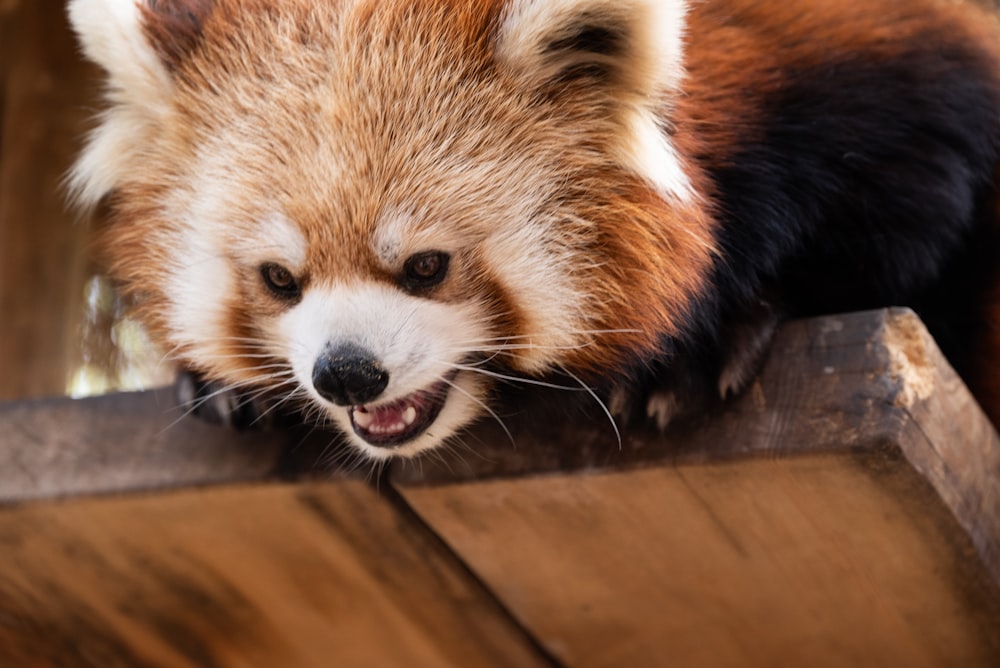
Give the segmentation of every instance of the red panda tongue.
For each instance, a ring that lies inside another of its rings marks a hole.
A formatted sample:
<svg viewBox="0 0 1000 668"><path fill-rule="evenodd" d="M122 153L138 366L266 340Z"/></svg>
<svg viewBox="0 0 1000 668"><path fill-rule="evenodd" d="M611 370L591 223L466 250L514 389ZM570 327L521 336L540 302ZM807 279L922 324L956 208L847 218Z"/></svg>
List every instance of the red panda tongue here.
<svg viewBox="0 0 1000 668"><path fill-rule="evenodd" d="M401 444L421 434L437 417L447 397L448 385L447 381L440 381L427 389L416 392L390 403L382 405L364 405L351 407L350 418L355 432L368 443L378 446L392 446Z"/></svg>

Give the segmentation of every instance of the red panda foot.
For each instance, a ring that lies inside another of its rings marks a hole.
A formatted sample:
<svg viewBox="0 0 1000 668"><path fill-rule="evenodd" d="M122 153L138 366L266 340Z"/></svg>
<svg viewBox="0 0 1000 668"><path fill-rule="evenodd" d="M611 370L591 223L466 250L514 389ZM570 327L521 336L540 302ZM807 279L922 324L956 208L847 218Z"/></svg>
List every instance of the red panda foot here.
<svg viewBox="0 0 1000 668"><path fill-rule="evenodd" d="M647 417L654 421L657 427L661 430L665 430L672 420L683 412L682 404L674 392L670 391L661 391L653 393L648 399L646 406L646 413Z"/></svg>
<svg viewBox="0 0 1000 668"><path fill-rule="evenodd" d="M762 367L779 322L779 315L769 303L761 302L760 309L754 317L733 326L730 331L724 365L719 376L717 386L719 397L723 399L740 394L750 383Z"/></svg>
<svg viewBox="0 0 1000 668"><path fill-rule="evenodd" d="M688 407L673 389L660 388L652 391L645 399L645 417L652 421L660 430L665 430L673 420L688 412ZM633 411L638 406L637 401L640 397L631 394L627 388L619 386L613 389L609 397L608 408L612 415L624 421L630 420L634 415Z"/></svg>
<svg viewBox="0 0 1000 668"><path fill-rule="evenodd" d="M442 380L429 387L383 405L361 405L352 407L349 411L349 416L354 432L368 444L379 447L391 447L404 444L422 434L437 419L447 399L450 384L448 380Z"/></svg>
<svg viewBox="0 0 1000 668"><path fill-rule="evenodd" d="M213 424L220 424L237 430L254 429L262 429L272 426L276 416L271 406L262 400L249 397L235 390L218 383L205 380L193 372L181 371L176 384L176 394L180 405L185 412Z"/></svg>
<svg viewBox="0 0 1000 668"><path fill-rule="evenodd" d="M613 414L626 418L636 414L632 409L644 409L644 416L662 431L677 420L697 413L739 395L748 387L763 365L780 319L780 313L770 301L761 300L736 317L729 318L724 327L725 334L718 349L708 358L682 354L675 357L657 378L641 392L635 393L624 387L615 388L609 396L609 409Z"/></svg>

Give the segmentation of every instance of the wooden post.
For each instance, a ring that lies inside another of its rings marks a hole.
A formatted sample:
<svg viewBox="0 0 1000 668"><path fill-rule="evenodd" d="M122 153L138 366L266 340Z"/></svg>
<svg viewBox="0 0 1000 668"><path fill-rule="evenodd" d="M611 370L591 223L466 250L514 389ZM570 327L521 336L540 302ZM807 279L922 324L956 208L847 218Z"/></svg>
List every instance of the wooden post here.
<svg viewBox="0 0 1000 668"><path fill-rule="evenodd" d="M64 2L57 0L33 0L26 2L4 1L0 6L0 62L4 62L0 87L0 262L0 400L65 394L69 371L80 362L79 327L83 306L88 228L68 212L61 183L84 134L85 120L96 108L90 101L98 87L92 70L83 64L66 23Z"/></svg>

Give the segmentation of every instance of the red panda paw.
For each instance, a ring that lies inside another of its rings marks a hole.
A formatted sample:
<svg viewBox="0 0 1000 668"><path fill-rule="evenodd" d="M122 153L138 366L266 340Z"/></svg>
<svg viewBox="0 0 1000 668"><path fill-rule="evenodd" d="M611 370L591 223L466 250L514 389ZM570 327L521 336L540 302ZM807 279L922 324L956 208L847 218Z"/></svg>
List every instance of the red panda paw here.
<svg viewBox="0 0 1000 668"><path fill-rule="evenodd" d="M730 327L726 337L726 343L723 362L717 385L719 397L724 400L731 396L739 395L750 383L762 367L779 321L779 316L770 304L762 301L751 317L736 323Z"/></svg>
<svg viewBox="0 0 1000 668"><path fill-rule="evenodd" d="M704 404L702 393L696 392L680 391L671 386L663 385L646 392L638 391L634 388L622 384L612 389L608 397L607 409L620 424L627 424L644 416L663 431L676 419L689 414Z"/></svg>
<svg viewBox="0 0 1000 668"><path fill-rule="evenodd" d="M209 423L223 425L237 430L260 429L272 426L274 419L274 408L257 396L244 394L222 384L207 380L194 372L181 371L175 386L177 398L181 408L185 413L193 415Z"/></svg>
<svg viewBox="0 0 1000 668"><path fill-rule="evenodd" d="M627 420L642 410L645 418L662 431L679 419L691 417L743 392L762 367L781 316L770 301L761 300L737 315L732 315L724 321L723 332L714 348L694 352L681 349L649 384L640 384L640 389L619 386L610 393L608 408L614 416Z"/></svg>
<svg viewBox="0 0 1000 668"><path fill-rule="evenodd" d="M684 403L679 399L677 393L670 389L658 388L645 397L645 416L654 422L659 429L663 430L677 417L686 412ZM607 407L611 415L619 422L626 424L633 418L638 407L642 405L639 400L627 386L616 386L609 395Z"/></svg>
<svg viewBox="0 0 1000 668"><path fill-rule="evenodd" d="M646 415L661 431L666 429L675 418L685 413L684 405L675 392L668 390L653 391L646 401Z"/></svg>

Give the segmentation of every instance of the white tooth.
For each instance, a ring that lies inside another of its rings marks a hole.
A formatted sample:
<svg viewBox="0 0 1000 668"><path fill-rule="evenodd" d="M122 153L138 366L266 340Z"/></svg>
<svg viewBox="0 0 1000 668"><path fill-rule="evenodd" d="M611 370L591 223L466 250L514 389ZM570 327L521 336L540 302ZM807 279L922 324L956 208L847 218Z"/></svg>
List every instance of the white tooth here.
<svg viewBox="0 0 1000 668"><path fill-rule="evenodd" d="M403 412L402 416L403 426L408 426L413 424L416 418L417 414L416 408L411 405Z"/></svg>
<svg viewBox="0 0 1000 668"><path fill-rule="evenodd" d="M401 423L397 423L392 427L391 431L395 433L401 432L405 430L406 426L405 424Z"/></svg>
<svg viewBox="0 0 1000 668"><path fill-rule="evenodd" d="M363 429L368 429L374 420L372 413L365 413L358 411L353 411L353 417L354 421L357 426Z"/></svg>

